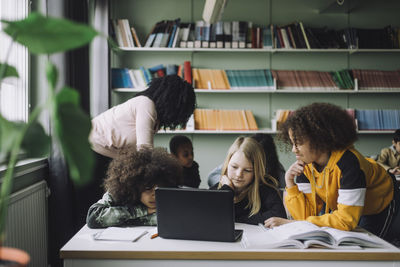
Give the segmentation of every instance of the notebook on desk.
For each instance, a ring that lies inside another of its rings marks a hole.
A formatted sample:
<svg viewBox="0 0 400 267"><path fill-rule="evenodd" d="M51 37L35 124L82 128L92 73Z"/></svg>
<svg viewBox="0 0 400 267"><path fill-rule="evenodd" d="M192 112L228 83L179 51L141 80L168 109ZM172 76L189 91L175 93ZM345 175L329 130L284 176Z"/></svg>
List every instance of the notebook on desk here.
<svg viewBox="0 0 400 267"><path fill-rule="evenodd" d="M188 188L157 188L155 192L156 196L158 235L163 238L192 240L215 241L233 242L239 239L242 234L243 230L235 230L235 217L234 213L233 192L226 190L212 190Z"/></svg>

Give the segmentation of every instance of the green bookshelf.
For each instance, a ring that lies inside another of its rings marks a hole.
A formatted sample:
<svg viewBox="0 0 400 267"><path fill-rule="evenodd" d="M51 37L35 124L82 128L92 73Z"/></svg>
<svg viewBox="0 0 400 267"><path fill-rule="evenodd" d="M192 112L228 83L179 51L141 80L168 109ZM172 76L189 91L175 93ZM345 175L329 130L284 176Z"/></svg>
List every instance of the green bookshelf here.
<svg viewBox="0 0 400 267"><path fill-rule="evenodd" d="M110 51L110 67L140 68L140 66L149 67L159 64L181 64L187 60L191 61L192 67L199 68L230 69L264 69L315 70L330 71L344 69L366 69L395 70L400 68L400 49L224 49L195 48L123 48L121 52ZM223 21L243 20L262 25L274 24L283 25L296 21L302 21L305 26L319 27L324 26L335 29L350 27L363 28L382 28L388 25L400 26L400 18L397 12L400 8L400 1L344 1L350 6L338 8L335 0L309 0L305 1L291 0L229 0L222 17ZM249 109L253 112L261 132L276 134L271 129L271 123L276 109L293 109L314 102L330 102L346 108L363 109L400 109L399 99L400 90L336 91L303 91L299 90L271 91L212 91L196 90L198 108L239 109ZM156 22L164 19L173 20L179 17L184 22L194 22L201 19L204 0L109 0L109 18L127 18L135 28L143 46L146 36ZM179 131L192 139L194 147L195 159L200 164L201 187L207 187L207 175L216 166L224 160L227 150L238 135L252 135L249 131L239 132ZM380 149L390 144L391 140L390 132L360 132L356 147L365 155L373 155L379 153ZM110 106L120 103L134 96L137 91L126 89L110 90ZM168 147L169 140L175 132L161 132L155 136L155 146ZM284 151L277 142L280 159L286 168L295 160L291 152Z"/></svg>

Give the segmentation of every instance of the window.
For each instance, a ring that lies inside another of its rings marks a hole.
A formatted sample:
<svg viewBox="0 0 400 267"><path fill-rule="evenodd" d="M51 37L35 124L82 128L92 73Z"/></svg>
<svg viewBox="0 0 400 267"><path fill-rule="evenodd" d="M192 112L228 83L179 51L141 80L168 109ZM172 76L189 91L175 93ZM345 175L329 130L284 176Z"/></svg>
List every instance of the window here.
<svg viewBox="0 0 400 267"><path fill-rule="evenodd" d="M0 62L6 62L17 69L20 78L8 78L3 80L0 85L0 111L3 116L9 120L27 122L29 110L29 60L27 48L17 43L13 43L11 46L11 39L8 35L4 34L2 29L4 25L0 24ZM25 18L28 14L29 10L29 0L0 0L0 18L7 20L16 20Z"/></svg>

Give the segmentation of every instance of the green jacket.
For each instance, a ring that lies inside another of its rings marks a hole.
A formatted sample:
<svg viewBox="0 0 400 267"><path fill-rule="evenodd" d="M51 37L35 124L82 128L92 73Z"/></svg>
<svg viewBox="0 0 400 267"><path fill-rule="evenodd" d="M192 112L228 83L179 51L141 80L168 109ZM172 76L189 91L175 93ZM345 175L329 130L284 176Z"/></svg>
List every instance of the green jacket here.
<svg viewBox="0 0 400 267"><path fill-rule="evenodd" d="M104 228L114 226L130 226L134 225L139 226L153 226L157 225L156 213L148 214L147 207L140 203L140 204L133 206L119 206L115 203L110 194L107 191L100 200L96 203L92 205L89 209L86 220L88 227L93 228Z"/></svg>

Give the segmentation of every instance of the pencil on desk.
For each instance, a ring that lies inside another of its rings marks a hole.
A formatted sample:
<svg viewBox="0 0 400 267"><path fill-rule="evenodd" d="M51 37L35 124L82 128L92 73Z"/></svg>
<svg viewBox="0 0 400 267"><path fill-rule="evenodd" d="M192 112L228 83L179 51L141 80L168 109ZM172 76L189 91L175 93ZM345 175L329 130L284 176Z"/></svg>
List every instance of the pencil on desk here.
<svg viewBox="0 0 400 267"><path fill-rule="evenodd" d="M158 237L158 233L154 233L156 234L151 235L151 239L155 239L154 238Z"/></svg>

